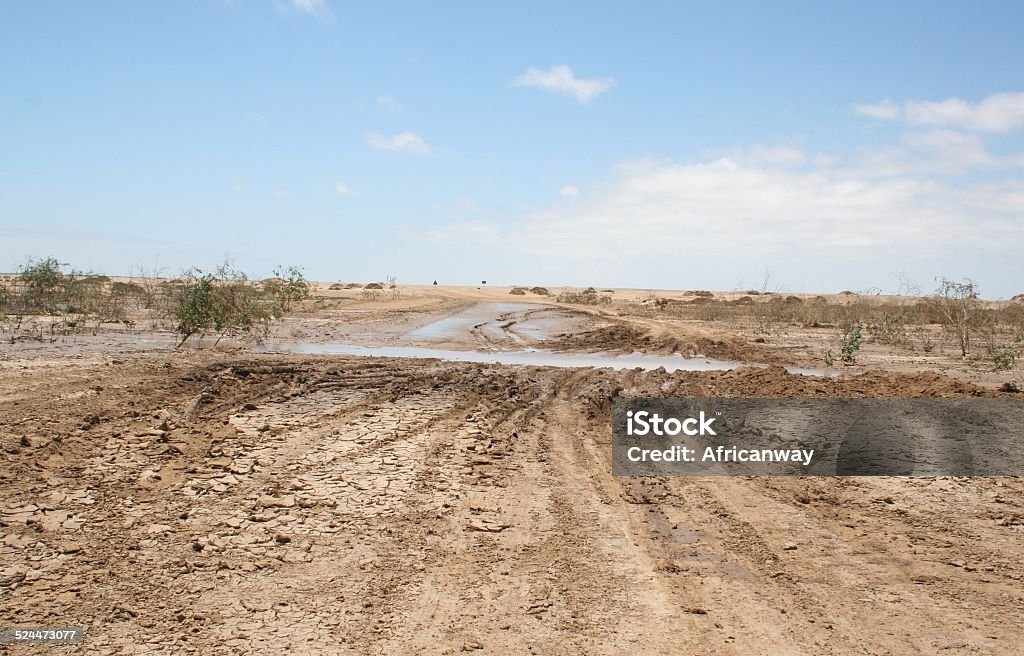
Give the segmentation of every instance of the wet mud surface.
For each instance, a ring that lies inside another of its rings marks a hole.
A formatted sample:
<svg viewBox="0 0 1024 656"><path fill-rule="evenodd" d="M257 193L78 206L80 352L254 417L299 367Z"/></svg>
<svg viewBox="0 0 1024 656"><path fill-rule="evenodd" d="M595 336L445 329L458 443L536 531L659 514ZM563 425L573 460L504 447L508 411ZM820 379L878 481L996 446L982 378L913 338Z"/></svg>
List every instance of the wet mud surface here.
<svg viewBox="0 0 1024 656"><path fill-rule="evenodd" d="M85 627L84 646L0 646L0 653L195 654L456 654L466 652L505 654L1018 654L1024 637L1024 485L1019 478L618 478L611 475L610 400L617 396L869 398L998 396L998 392L930 371L831 377L795 375L778 365L697 371L559 367L390 357L265 353L224 342L222 350L172 350L172 334L141 328L0 347L0 626L59 625ZM275 339L291 344L427 349L506 356L537 348L565 358L679 354L772 364L759 347L727 336L695 339L643 333L608 318L534 303L471 309L457 300L415 308L400 307L289 319L275 330Z"/></svg>
<svg viewBox="0 0 1024 656"><path fill-rule="evenodd" d="M369 358L155 352L113 357L103 353L55 358L9 358L1 363L0 624L66 624L86 627L86 653L569 653L846 654L872 653L1017 654L1024 625L1021 481L1012 478L624 479L610 476L608 420L612 395L826 396L961 396L993 393L937 375L874 374L836 380L793 375L780 368L703 372L578 370ZM27 647L0 647L9 653L38 653ZM52 647L49 653L77 653L78 647Z"/></svg>

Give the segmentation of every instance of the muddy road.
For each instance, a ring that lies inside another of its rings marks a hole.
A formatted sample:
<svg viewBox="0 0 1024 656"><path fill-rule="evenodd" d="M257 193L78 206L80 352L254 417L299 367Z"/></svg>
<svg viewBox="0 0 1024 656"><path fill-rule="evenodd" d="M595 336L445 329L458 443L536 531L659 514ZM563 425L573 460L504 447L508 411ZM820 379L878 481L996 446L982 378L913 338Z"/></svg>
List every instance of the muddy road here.
<svg viewBox="0 0 1024 656"><path fill-rule="evenodd" d="M80 341L5 348L0 368L0 626L80 626L86 631L83 647L0 647L0 653L399 654L479 652L501 654L1018 654L1024 641L1024 483L1015 478L759 478L623 479L610 475L610 399L614 396L902 397L991 395L997 392L930 372L832 377L797 376L778 366L712 372L516 366L420 359L169 350L160 335L108 334ZM346 337L361 343L439 348L509 350L544 341L572 345L587 328L602 347L627 344L614 326L544 307L470 309L452 303L438 311L389 315L359 314L293 323L277 338L319 343Z"/></svg>
<svg viewBox="0 0 1024 656"><path fill-rule="evenodd" d="M198 353L6 361L0 391L3 458L0 552L0 623L84 626L88 653L530 653L797 654L1018 653L1024 629L1024 555L1020 547L1024 485L1017 479L615 479L609 474L608 398L613 394L884 395L954 395L982 392L934 375L829 380L795 376L777 368L678 373L512 367L421 361Z"/></svg>

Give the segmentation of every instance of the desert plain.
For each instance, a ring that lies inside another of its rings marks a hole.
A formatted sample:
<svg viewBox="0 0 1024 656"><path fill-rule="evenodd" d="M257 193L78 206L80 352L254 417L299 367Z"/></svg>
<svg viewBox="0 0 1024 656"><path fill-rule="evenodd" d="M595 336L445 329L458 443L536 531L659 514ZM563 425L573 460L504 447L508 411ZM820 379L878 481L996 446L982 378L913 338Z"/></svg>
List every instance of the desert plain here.
<svg viewBox="0 0 1024 656"><path fill-rule="evenodd" d="M309 300L275 322L265 342L190 340L179 349L171 327L139 310L125 321L68 333L39 330L37 339L5 333L0 354L0 626L82 626L82 646L0 646L0 653L193 654L808 654L1019 654L1024 648L1024 483L1017 477L854 477L620 478L610 472L610 402L615 396L894 397L1014 396L1015 371L994 371L982 357L964 359L941 325L869 326L854 362L842 363L836 340L843 326L806 315L807 308L902 303L890 297L643 290L594 290L584 302L560 289L427 285L366 290L363 286L320 283Z"/></svg>

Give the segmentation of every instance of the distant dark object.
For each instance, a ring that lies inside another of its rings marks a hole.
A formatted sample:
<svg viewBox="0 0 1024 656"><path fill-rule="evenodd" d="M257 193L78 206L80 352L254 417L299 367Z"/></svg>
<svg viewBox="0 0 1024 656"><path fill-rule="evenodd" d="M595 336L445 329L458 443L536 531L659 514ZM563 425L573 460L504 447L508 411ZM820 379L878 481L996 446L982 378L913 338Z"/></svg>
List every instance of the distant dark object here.
<svg viewBox="0 0 1024 656"><path fill-rule="evenodd" d="M534 294L547 296L550 295L549 290L543 287L535 286L530 289L529 291Z"/></svg>
<svg viewBox="0 0 1024 656"><path fill-rule="evenodd" d="M433 286L437 286L438 284L439 283L435 280L433 283Z"/></svg>
<svg viewBox="0 0 1024 656"><path fill-rule="evenodd" d="M485 281L484 279L481 283L482 285L486 285L487 283L486 279Z"/></svg>
<svg viewBox="0 0 1024 656"><path fill-rule="evenodd" d="M511 296L512 295L526 295L527 289L523 287L515 287L509 292Z"/></svg>
<svg viewBox="0 0 1024 656"><path fill-rule="evenodd" d="M370 283L364 286L365 289L375 289L379 290L384 288L384 285L380 283Z"/></svg>

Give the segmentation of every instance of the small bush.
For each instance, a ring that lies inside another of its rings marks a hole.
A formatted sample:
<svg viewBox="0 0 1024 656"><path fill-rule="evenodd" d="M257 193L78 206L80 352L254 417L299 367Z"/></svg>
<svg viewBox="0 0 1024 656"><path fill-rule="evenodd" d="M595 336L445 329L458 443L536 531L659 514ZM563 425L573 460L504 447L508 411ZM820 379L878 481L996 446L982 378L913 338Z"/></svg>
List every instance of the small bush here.
<svg viewBox="0 0 1024 656"><path fill-rule="evenodd" d="M268 298L257 286L250 283L244 273L234 268L230 261L226 261L213 273L204 273L196 267L185 274L171 313L179 339L178 349L192 336L218 335L214 346L225 336L237 336L255 339L258 343L267 336L272 319L281 317L281 307L276 298Z"/></svg>
<svg viewBox="0 0 1024 656"><path fill-rule="evenodd" d="M311 285L306 281L301 267L293 266L285 267L279 266L274 270L275 277L264 281L263 286L264 291L275 304L276 302L282 313L290 310L292 305L309 299L311 292Z"/></svg>
<svg viewBox="0 0 1024 656"><path fill-rule="evenodd" d="M66 298L66 294L61 293L67 291L65 275L61 269L65 266L55 258L48 257L40 260L29 258L26 264L20 267L18 277L24 291L22 295L25 308L42 313L56 314L62 297Z"/></svg>
<svg viewBox="0 0 1024 656"><path fill-rule="evenodd" d="M997 349L992 353L993 371L997 372L1004 371L1008 371L1013 369L1018 355L1016 351L1011 348L1004 347Z"/></svg>
<svg viewBox="0 0 1024 656"><path fill-rule="evenodd" d="M958 282L944 278L939 278L934 298L942 314L947 331L953 334L961 351L961 357L966 358L971 350L971 333L977 322L977 285L970 279Z"/></svg>
<svg viewBox="0 0 1024 656"><path fill-rule="evenodd" d="M857 352L860 350L862 342L863 323L858 321L840 335L840 340L841 360L846 364L850 365L855 364Z"/></svg>
<svg viewBox="0 0 1024 656"><path fill-rule="evenodd" d="M573 291L567 291L560 294L557 298L558 302L574 304L588 305L611 304L611 297L599 294L593 287L589 287L581 292Z"/></svg>

